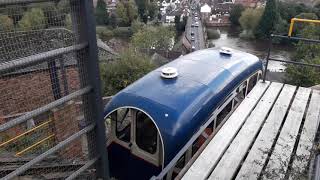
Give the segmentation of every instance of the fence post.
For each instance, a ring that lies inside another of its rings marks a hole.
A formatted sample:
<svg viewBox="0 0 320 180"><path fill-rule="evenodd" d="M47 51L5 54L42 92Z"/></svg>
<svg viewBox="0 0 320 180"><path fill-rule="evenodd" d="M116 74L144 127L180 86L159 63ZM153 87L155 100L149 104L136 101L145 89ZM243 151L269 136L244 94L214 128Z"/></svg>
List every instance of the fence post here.
<svg viewBox="0 0 320 180"><path fill-rule="evenodd" d="M99 160L96 164L97 174L98 178L109 179L109 167L107 151L105 127L103 113L103 108L101 91L100 76L98 55L98 51L96 33L96 29L95 19L93 15L93 0L71 0L71 5L75 7L79 7L79 10L74 10L72 16L72 20L74 24L74 33L76 33L77 38L79 42L88 42L88 47L86 53L86 58L82 60L83 65L79 65L79 71L83 73L87 73L85 77L80 77L85 81L80 83L82 87L85 83L89 84L93 89L89 96L83 99L84 103L84 108L89 110L85 114L85 119L87 122L89 118L96 123L96 127L94 131L95 136L94 139L88 139L94 146L89 149L89 154L93 155L97 150L97 155L99 156Z"/></svg>
<svg viewBox="0 0 320 180"><path fill-rule="evenodd" d="M263 77L263 83L265 83L267 73L269 60L272 46L272 38L273 36L272 33L269 39L268 49L268 53L266 59L266 63L264 72Z"/></svg>

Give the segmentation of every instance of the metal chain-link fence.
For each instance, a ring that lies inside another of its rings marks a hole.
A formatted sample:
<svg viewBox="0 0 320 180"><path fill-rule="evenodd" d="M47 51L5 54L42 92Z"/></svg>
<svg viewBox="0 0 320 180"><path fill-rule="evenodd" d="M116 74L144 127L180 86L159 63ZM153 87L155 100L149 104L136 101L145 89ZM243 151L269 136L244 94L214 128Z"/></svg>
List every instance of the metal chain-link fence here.
<svg viewBox="0 0 320 180"><path fill-rule="evenodd" d="M102 114L102 102L100 90L98 59L98 50L96 41L92 2L91 0L0 0L0 178L9 179L15 178L48 179L95 179L99 177L104 178L108 177L108 168L105 141L105 129Z"/></svg>

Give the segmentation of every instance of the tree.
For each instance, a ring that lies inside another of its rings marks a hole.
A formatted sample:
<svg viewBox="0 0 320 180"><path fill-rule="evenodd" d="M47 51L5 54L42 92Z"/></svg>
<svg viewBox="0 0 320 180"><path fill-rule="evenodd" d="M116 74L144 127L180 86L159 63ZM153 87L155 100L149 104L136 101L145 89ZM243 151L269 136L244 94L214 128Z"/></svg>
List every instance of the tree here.
<svg viewBox="0 0 320 180"><path fill-rule="evenodd" d="M257 28L255 32L255 36L258 38L263 39L265 39L269 37L273 31L275 26L279 19L279 15L277 7L276 0L267 0L266 6L264 12Z"/></svg>
<svg viewBox="0 0 320 180"><path fill-rule="evenodd" d="M145 23L147 23L150 16L150 20L153 20L156 16L158 13L158 7L156 3L156 1L137 0L136 0L135 1L138 8L138 13L140 17L141 20Z"/></svg>
<svg viewBox="0 0 320 180"><path fill-rule="evenodd" d="M141 22L137 20L134 20L131 24L131 29L133 33L134 34L138 32L140 30L144 28L144 23Z"/></svg>
<svg viewBox="0 0 320 180"><path fill-rule="evenodd" d="M134 1L130 0L127 4L127 13L129 20L130 24L135 20L136 20L138 16L138 12Z"/></svg>
<svg viewBox="0 0 320 180"><path fill-rule="evenodd" d="M116 9L116 13L119 18L123 21L123 23L127 24L129 23L129 19L126 11L127 11L125 7L123 2L120 1L117 5Z"/></svg>
<svg viewBox="0 0 320 180"><path fill-rule="evenodd" d="M113 95L128 86L135 81L142 77L149 72L156 68L156 67L151 61L149 57L141 54L129 49L125 51L120 54L120 58L110 63L106 64L100 64L101 71L103 91L104 95L107 96Z"/></svg>
<svg viewBox="0 0 320 180"><path fill-rule="evenodd" d="M7 11L3 13L6 14L13 20L14 25L16 25L21 19L26 9L27 8L21 5L15 5L13 6L9 6L5 8L6 10Z"/></svg>
<svg viewBox="0 0 320 180"><path fill-rule="evenodd" d="M236 26L240 25L239 21L239 17L240 18L242 13L245 9L243 5L241 4L237 4L233 6L230 12L230 16L229 18L230 22L234 25L238 25Z"/></svg>
<svg viewBox="0 0 320 180"><path fill-rule="evenodd" d="M286 79L287 83L294 84L300 86L304 86L308 87L313 85L320 84L320 73L319 69L315 68L307 67L296 65L287 65L286 74ZM312 64L320 64L320 45L318 44L313 44L305 42L300 41L297 45L296 52L294 57L294 61L307 63ZM320 38L320 32L317 26L315 25L310 25L305 27L305 28L301 30L302 37L319 40Z"/></svg>
<svg viewBox="0 0 320 180"><path fill-rule="evenodd" d="M133 46L139 48L144 49L148 49L152 48L153 49L170 50L173 46L173 39L175 36L175 32L167 27L160 26L158 27L147 27L141 30L134 34L132 38L132 42Z"/></svg>
<svg viewBox="0 0 320 180"><path fill-rule="evenodd" d="M263 9L259 8L253 9L249 8L242 12L241 18L240 16L239 21L239 22L243 30L241 36L247 38L254 38L254 34L253 34L261 18L263 11Z"/></svg>
<svg viewBox="0 0 320 180"><path fill-rule="evenodd" d="M69 14L67 14L65 20L65 24L66 28L72 30L72 22L71 15Z"/></svg>
<svg viewBox="0 0 320 180"><path fill-rule="evenodd" d="M113 28L115 28L119 25L118 24L117 18L115 14L111 14L110 20L109 23Z"/></svg>
<svg viewBox="0 0 320 180"><path fill-rule="evenodd" d="M28 11L23 15L22 19L18 22L20 28L24 30L30 30L41 29L45 28L46 24L46 21L44 13L41 8L32 8L32 9Z"/></svg>
<svg viewBox="0 0 320 180"><path fill-rule="evenodd" d="M7 31L12 31L14 27L13 20L9 17L5 15L0 15L0 32Z"/></svg>
<svg viewBox="0 0 320 180"><path fill-rule="evenodd" d="M108 13L106 8L106 4L104 0L98 0L97 3L96 10L95 8L95 13L96 21L97 25L104 25L108 23Z"/></svg>

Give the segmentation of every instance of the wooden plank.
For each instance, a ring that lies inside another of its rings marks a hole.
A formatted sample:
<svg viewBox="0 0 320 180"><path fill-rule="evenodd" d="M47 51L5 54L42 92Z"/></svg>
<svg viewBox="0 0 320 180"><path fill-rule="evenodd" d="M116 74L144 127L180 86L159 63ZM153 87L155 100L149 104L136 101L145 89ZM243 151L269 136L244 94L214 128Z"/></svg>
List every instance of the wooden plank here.
<svg viewBox="0 0 320 180"><path fill-rule="evenodd" d="M282 179L285 177L291 155L292 154L297 135L301 124L306 107L311 90L309 89L300 87L296 95L283 126L278 139L275 146L265 170L263 173L263 179Z"/></svg>
<svg viewBox="0 0 320 180"><path fill-rule="evenodd" d="M269 115L258 136L248 155L239 172L236 179L256 179L258 178L263 167L266 161L271 148L274 141L279 130L294 94L296 87L289 85L285 85L280 94Z"/></svg>
<svg viewBox="0 0 320 180"><path fill-rule="evenodd" d="M299 142L292 166L292 168L290 174L289 179L300 179L299 177L303 176L306 171L307 173L307 168L315 138L317 130L319 126L320 116L320 105L319 107L320 99L320 91L318 91L314 90L311 99L307 113L303 128L301 134Z"/></svg>
<svg viewBox="0 0 320 180"><path fill-rule="evenodd" d="M209 179L214 180L218 179L221 180L227 180L232 179L235 175L239 166L240 166L241 162L244 158L259 131L260 128L263 124L267 116L278 96L284 84L278 83L272 83L264 95L250 115L229 147L226 152L222 157L210 176Z"/></svg>
<svg viewBox="0 0 320 180"><path fill-rule="evenodd" d="M270 82L263 83L260 81L242 102L240 105L230 117L215 136L204 150L183 177L182 180L199 180L207 178L214 167L227 148L234 137L251 112L265 92L270 84Z"/></svg>

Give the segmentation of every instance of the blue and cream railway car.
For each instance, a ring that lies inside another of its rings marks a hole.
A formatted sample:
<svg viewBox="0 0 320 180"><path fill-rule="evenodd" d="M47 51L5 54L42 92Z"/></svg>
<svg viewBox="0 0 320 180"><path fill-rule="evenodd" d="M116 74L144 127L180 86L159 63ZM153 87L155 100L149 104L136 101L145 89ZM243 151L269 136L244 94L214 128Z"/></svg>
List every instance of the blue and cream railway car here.
<svg viewBox="0 0 320 180"><path fill-rule="evenodd" d="M219 128L241 101L257 82L262 72L262 63L257 57L250 54L234 50L226 53L216 48L197 51L177 59L149 73L114 96L105 108L104 112L106 125L108 129L108 151L111 177L118 179L134 179L143 180L159 174L193 137L198 134L204 124L209 124L205 128L172 168L171 173L166 175L168 179L178 174L181 169L186 164L205 141L208 136Z"/></svg>

